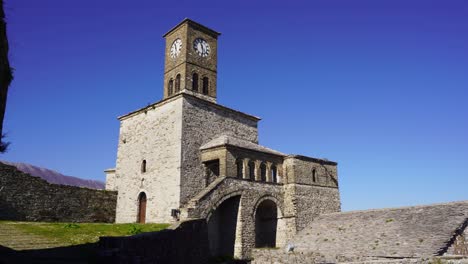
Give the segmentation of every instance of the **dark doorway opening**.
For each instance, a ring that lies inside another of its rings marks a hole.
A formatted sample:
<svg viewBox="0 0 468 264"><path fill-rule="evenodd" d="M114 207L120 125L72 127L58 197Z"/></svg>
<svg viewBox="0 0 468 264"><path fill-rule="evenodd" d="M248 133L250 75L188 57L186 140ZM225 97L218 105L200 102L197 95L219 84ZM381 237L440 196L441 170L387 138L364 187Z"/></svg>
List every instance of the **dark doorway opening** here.
<svg viewBox="0 0 468 264"><path fill-rule="evenodd" d="M138 200L139 206L138 204L138 209L137 222L140 223L145 223L146 221L146 208L147 198L145 193L143 192L142 191L139 195Z"/></svg>
<svg viewBox="0 0 468 264"><path fill-rule="evenodd" d="M228 199L223 202L212 214L208 221L208 230L210 251L212 256L234 256L234 249L237 223L237 219L240 201L240 196L236 196Z"/></svg>
<svg viewBox="0 0 468 264"><path fill-rule="evenodd" d="M277 207L274 201L268 200L263 200L259 205L256 212L255 217L255 247L259 248L264 247L276 247L276 237L278 220L278 216Z"/></svg>

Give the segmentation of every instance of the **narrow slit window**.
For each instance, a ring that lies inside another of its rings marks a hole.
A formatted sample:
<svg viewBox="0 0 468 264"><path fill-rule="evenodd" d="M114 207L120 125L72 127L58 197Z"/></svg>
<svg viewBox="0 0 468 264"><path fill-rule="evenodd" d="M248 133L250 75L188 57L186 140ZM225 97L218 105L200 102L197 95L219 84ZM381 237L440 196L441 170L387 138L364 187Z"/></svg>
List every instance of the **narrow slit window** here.
<svg viewBox="0 0 468 264"><path fill-rule="evenodd" d="M209 81L208 77L204 77L203 80L203 94L208 95L209 87Z"/></svg>
<svg viewBox="0 0 468 264"><path fill-rule="evenodd" d="M180 91L180 87L181 75L179 74L177 74L175 82L175 91L176 93Z"/></svg>
<svg viewBox="0 0 468 264"><path fill-rule="evenodd" d="M173 93L173 83L174 83L173 79L170 79L168 85L168 96L172 95Z"/></svg>
<svg viewBox="0 0 468 264"><path fill-rule="evenodd" d="M144 173L147 171L147 164L146 160L143 160L141 166L141 172Z"/></svg>
<svg viewBox="0 0 468 264"><path fill-rule="evenodd" d="M248 166L249 173L249 177L251 180L255 180L255 163L253 161L249 161Z"/></svg>
<svg viewBox="0 0 468 264"><path fill-rule="evenodd" d="M238 159L236 160L237 172L237 177L241 179L243 178L243 161L242 159Z"/></svg>
<svg viewBox="0 0 468 264"><path fill-rule="evenodd" d="M260 168L260 176L262 177L260 177L262 182L266 182L266 167L265 163L261 163Z"/></svg>
<svg viewBox="0 0 468 264"><path fill-rule="evenodd" d="M272 165L271 168L271 176L272 182L277 183L277 167L274 165Z"/></svg>
<svg viewBox="0 0 468 264"><path fill-rule="evenodd" d="M192 80L192 90L198 92L198 83L199 79L198 81L199 78L197 73L193 73Z"/></svg>

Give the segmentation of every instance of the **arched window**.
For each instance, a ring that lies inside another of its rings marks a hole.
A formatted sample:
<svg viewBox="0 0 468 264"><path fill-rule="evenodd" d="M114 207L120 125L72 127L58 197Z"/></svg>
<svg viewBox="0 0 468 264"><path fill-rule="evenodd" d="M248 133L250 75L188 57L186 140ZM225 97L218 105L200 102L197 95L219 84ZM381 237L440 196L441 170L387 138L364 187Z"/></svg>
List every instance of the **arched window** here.
<svg viewBox="0 0 468 264"><path fill-rule="evenodd" d="M197 73L193 73L192 80L192 89L193 91L197 91L198 93L198 75Z"/></svg>
<svg viewBox="0 0 468 264"><path fill-rule="evenodd" d="M147 163L146 160L143 160L141 166L141 172L144 173L147 171L147 166L146 168Z"/></svg>
<svg viewBox="0 0 468 264"><path fill-rule="evenodd" d="M173 79L170 79L168 85L168 96L171 96L173 93L173 81L174 83Z"/></svg>
<svg viewBox="0 0 468 264"><path fill-rule="evenodd" d="M266 182L266 167L265 163L261 163L260 168L260 176L262 177L260 177L262 182Z"/></svg>
<svg viewBox="0 0 468 264"><path fill-rule="evenodd" d="M243 160L241 159L237 159L236 161L237 173L237 177L241 179L243 178Z"/></svg>
<svg viewBox="0 0 468 264"><path fill-rule="evenodd" d="M315 182L317 181L316 173L316 169L314 168L312 171L312 181Z"/></svg>
<svg viewBox="0 0 468 264"><path fill-rule="evenodd" d="M203 77L203 94L207 95L209 90L209 81L208 77Z"/></svg>
<svg viewBox="0 0 468 264"><path fill-rule="evenodd" d="M175 82L175 91L176 93L180 91L180 87L181 75L179 74L177 74Z"/></svg>
<svg viewBox="0 0 468 264"><path fill-rule="evenodd" d="M255 180L255 163L253 161L249 161L248 165L249 173L249 177L251 180Z"/></svg>
<svg viewBox="0 0 468 264"><path fill-rule="evenodd" d="M271 176L272 182L277 183L277 167L274 165L272 165L271 168Z"/></svg>

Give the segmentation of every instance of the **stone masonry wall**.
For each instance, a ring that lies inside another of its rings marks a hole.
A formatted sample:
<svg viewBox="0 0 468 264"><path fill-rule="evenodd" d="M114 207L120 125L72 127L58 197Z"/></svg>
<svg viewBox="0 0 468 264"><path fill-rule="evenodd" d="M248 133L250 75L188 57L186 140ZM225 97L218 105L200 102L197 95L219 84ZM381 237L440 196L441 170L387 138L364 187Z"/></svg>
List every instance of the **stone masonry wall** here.
<svg viewBox="0 0 468 264"><path fill-rule="evenodd" d="M294 184L294 192L296 223L297 232L306 227L312 220L322 214L337 212L340 212L340 201L339 190L335 188L316 186L310 186Z"/></svg>
<svg viewBox="0 0 468 264"><path fill-rule="evenodd" d="M298 232L302 229L315 218L321 214L339 212L341 209L336 163L306 157L288 156L285 160L283 165L285 173L285 181L287 182L288 190L285 194L285 203L291 211L290 213L296 216L295 224ZM315 180L312 174L315 169Z"/></svg>
<svg viewBox="0 0 468 264"><path fill-rule="evenodd" d="M306 185L324 186L331 187L338 187L337 163L329 161L321 160L307 157L299 156L292 155L285 158L286 182L290 183L294 183ZM315 178L312 176L315 170Z"/></svg>
<svg viewBox="0 0 468 264"><path fill-rule="evenodd" d="M121 122L115 176L116 187L119 192L117 207L116 222L133 222L137 221L138 197L141 192L145 192L147 197L146 216L146 222L163 222L167 223L173 221L170 210L179 208L180 184L181 142L182 120L182 106L183 98L179 95L120 118ZM146 159L146 172L142 172L142 161Z"/></svg>
<svg viewBox="0 0 468 264"><path fill-rule="evenodd" d="M191 96L185 96L183 107L182 148L181 187L180 200L181 204L185 204L190 199L205 187L205 175L203 165L200 159L200 146L205 143L221 135L228 135L254 142L258 142L257 120L244 114L218 106Z"/></svg>
<svg viewBox="0 0 468 264"><path fill-rule="evenodd" d="M417 258L444 254L447 248L451 246L455 235L467 220L468 214L468 201L421 206L358 211L339 213L323 214L317 217L305 228L299 232L290 242L295 245L295 252L318 252L331 260L343 257L355 259L362 256L375 257L400 258Z"/></svg>
<svg viewBox="0 0 468 264"><path fill-rule="evenodd" d="M183 222L179 224L171 230L170 229L157 232L153 232L127 237L101 237L99 243L99 259L98 263L110 263L114 264L125 263L147 263L170 264L174 263L197 264L206 264L209 257L209 251L206 220L202 219Z"/></svg>
<svg viewBox="0 0 468 264"><path fill-rule="evenodd" d="M287 252L282 248L280 249L254 249L252 253L253 259L250 264L269 264L273 263L278 264L330 264L334 263L353 264L433 264L437 263L444 264L468 264L468 258L458 258L436 257L431 256L423 258L397 258L393 259L389 258L365 258L362 260L340 260L332 261L324 259L319 253L305 252Z"/></svg>
<svg viewBox="0 0 468 264"><path fill-rule="evenodd" d="M468 256L468 232L467 223L465 223L464 231L457 235L453 243L448 249L446 253L448 255L461 255Z"/></svg>
<svg viewBox="0 0 468 264"><path fill-rule="evenodd" d="M113 223L115 219L115 210L117 193L112 191L96 190L71 186L51 184L41 179L19 171L14 167L0 163L0 219L5 220L34 221L84 222L104 222Z"/></svg>

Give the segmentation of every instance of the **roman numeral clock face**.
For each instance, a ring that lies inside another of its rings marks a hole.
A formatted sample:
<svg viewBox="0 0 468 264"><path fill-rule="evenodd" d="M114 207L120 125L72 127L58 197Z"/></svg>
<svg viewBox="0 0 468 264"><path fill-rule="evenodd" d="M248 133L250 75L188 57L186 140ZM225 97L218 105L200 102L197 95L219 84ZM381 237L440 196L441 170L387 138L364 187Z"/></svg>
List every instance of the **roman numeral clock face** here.
<svg viewBox="0 0 468 264"><path fill-rule="evenodd" d="M207 57L210 53L210 47L208 43L203 39L202 38L198 38L194 40L193 47L197 54L202 57Z"/></svg>
<svg viewBox="0 0 468 264"><path fill-rule="evenodd" d="M173 43L170 49L170 54L171 58L176 59L174 58L178 57L181 51L182 46L182 42L181 39L176 39Z"/></svg>

